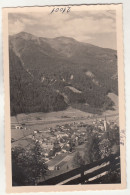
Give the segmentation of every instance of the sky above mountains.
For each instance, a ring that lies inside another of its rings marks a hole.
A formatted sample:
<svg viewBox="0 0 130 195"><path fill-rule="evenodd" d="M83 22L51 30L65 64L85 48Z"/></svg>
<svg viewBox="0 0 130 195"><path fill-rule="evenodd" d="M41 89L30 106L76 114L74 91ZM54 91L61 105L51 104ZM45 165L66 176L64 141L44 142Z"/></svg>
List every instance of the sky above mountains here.
<svg viewBox="0 0 130 195"><path fill-rule="evenodd" d="M44 12L38 13L28 13L9 13L8 19L9 23L9 34L11 35L16 34L22 31L24 31L35 35L39 37L53 38L56 37L62 36L71 37L79 41L84 42L90 43L101 47L107 48L116 49L116 12L112 11L106 11L102 10L100 11L72 11L68 13L63 13L65 14L59 13L49 14Z"/></svg>

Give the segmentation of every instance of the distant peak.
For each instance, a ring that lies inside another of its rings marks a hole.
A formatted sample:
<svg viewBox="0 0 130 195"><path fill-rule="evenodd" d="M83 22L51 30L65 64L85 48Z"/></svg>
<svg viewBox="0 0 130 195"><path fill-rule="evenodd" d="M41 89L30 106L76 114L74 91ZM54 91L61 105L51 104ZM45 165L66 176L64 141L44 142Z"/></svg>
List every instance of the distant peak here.
<svg viewBox="0 0 130 195"><path fill-rule="evenodd" d="M73 39L74 40L72 37L60 36L59 37L55 37L55 39Z"/></svg>
<svg viewBox="0 0 130 195"><path fill-rule="evenodd" d="M31 35L30 33L23 31L20 32L16 34L23 35L28 35L26 34Z"/></svg>
<svg viewBox="0 0 130 195"><path fill-rule="evenodd" d="M59 37L54 38L55 40L64 41L74 41L72 42L76 41L74 38L70 37L61 36Z"/></svg>
<svg viewBox="0 0 130 195"><path fill-rule="evenodd" d="M23 32L18 33L12 36L15 37L20 37L26 39L26 40L31 39L36 39L37 37L36 36L31 34L27 32L21 31Z"/></svg>

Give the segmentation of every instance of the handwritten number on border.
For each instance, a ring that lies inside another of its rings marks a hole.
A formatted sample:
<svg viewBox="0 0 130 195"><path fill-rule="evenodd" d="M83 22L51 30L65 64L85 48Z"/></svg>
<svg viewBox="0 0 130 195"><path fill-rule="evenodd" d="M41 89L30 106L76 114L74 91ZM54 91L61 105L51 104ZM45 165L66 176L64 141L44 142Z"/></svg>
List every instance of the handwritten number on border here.
<svg viewBox="0 0 130 195"><path fill-rule="evenodd" d="M71 7L67 7L63 8L64 7L60 8L53 8L50 14L60 12L61 13L65 13L63 12L69 13L71 9Z"/></svg>

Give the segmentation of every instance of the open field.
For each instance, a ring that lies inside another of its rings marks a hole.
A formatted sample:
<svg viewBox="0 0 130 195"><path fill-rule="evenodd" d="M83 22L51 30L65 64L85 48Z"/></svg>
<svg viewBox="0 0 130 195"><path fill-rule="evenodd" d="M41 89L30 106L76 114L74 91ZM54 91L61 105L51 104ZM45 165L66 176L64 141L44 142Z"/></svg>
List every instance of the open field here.
<svg viewBox="0 0 130 195"><path fill-rule="evenodd" d="M69 123L70 124L75 122L79 122L83 121L87 123L88 124L92 124L92 123L95 119L95 118L99 119L97 118L105 118L103 117L107 116L105 117L109 119L109 121L116 121L118 124L118 114L113 114L113 115L97 116L94 118L78 118L80 117L73 119L74 118L70 119L60 120L55 121L51 121L45 122L43 121L39 123L40 122L34 123L34 121L30 122L31 123L26 123L26 130L20 129L22 130L15 129L15 125L19 123L12 123L11 132L11 137L15 139L20 139L18 138L23 137L33 133L34 130L40 130L45 132L48 128L52 127L56 127L55 126L60 124L60 125Z"/></svg>
<svg viewBox="0 0 130 195"><path fill-rule="evenodd" d="M117 123L119 122L118 115L118 96L115 95L111 93L111 94L108 95L113 101L115 103L114 110L108 110L101 114L103 115L92 114L75 109L71 107L63 111L54 112L48 113L38 113L20 114L16 116L18 117L11 117L11 138L12 138L19 141L18 142L17 144L15 141L15 145L20 145L23 143L26 147L27 143L27 140L25 140L27 138L29 138L29 136L32 136L34 130L38 130L42 131L42 136L46 137L48 134L48 128L52 128L51 127L55 128L57 124L58 125L71 124L75 122L81 123L79 122L84 122L88 124L92 124L94 120L107 117L105 118L110 121L114 121ZM20 124L25 124L26 129L16 129L15 126ZM23 136L24 140L20 140L18 139L22 138ZM11 144L14 145L14 143Z"/></svg>
<svg viewBox="0 0 130 195"><path fill-rule="evenodd" d="M70 107L63 111L54 112L46 113L36 113L22 114L18 114L17 117L12 116L11 119L11 123L12 125L18 123L25 123L29 125L30 124L36 124L34 123L42 124L44 121L44 124L54 123L58 122L62 121L61 122L74 120L90 118L98 117L102 117L106 115L106 114L111 115L119 114L118 113L118 96L112 93L109 93L108 96L109 97L111 98L115 105L113 108L115 109L113 110L108 110L102 113L101 115L97 116L97 114L91 114L87 112L81 111L77 109Z"/></svg>
<svg viewBox="0 0 130 195"><path fill-rule="evenodd" d="M21 123L21 122L25 122L29 124L29 123L33 122L36 123L34 122L39 122L39 123L44 121L45 122L51 121L54 122L58 120L65 120L69 118L73 119L77 117L81 118L82 117L86 117L90 115L89 113L86 113L79 110L75 109L71 107L69 107L69 108L63 111L54 112L48 113L40 113L18 114L16 120L16 117L11 117L11 123L17 123L17 120Z"/></svg>

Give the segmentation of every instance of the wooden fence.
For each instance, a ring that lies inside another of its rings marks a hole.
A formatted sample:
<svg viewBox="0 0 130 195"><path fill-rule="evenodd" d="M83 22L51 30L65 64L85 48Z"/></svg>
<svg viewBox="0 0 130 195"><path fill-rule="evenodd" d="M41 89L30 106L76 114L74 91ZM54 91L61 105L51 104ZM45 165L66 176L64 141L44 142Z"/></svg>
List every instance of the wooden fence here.
<svg viewBox="0 0 130 195"><path fill-rule="evenodd" d="M114 154L107 157L98 161L85 165L62 174L39 183L36 185L69 185L84 184L88 184L99 183L111 172L118 170L120 174L120 154L118 153L116 154Z"/></svg>

